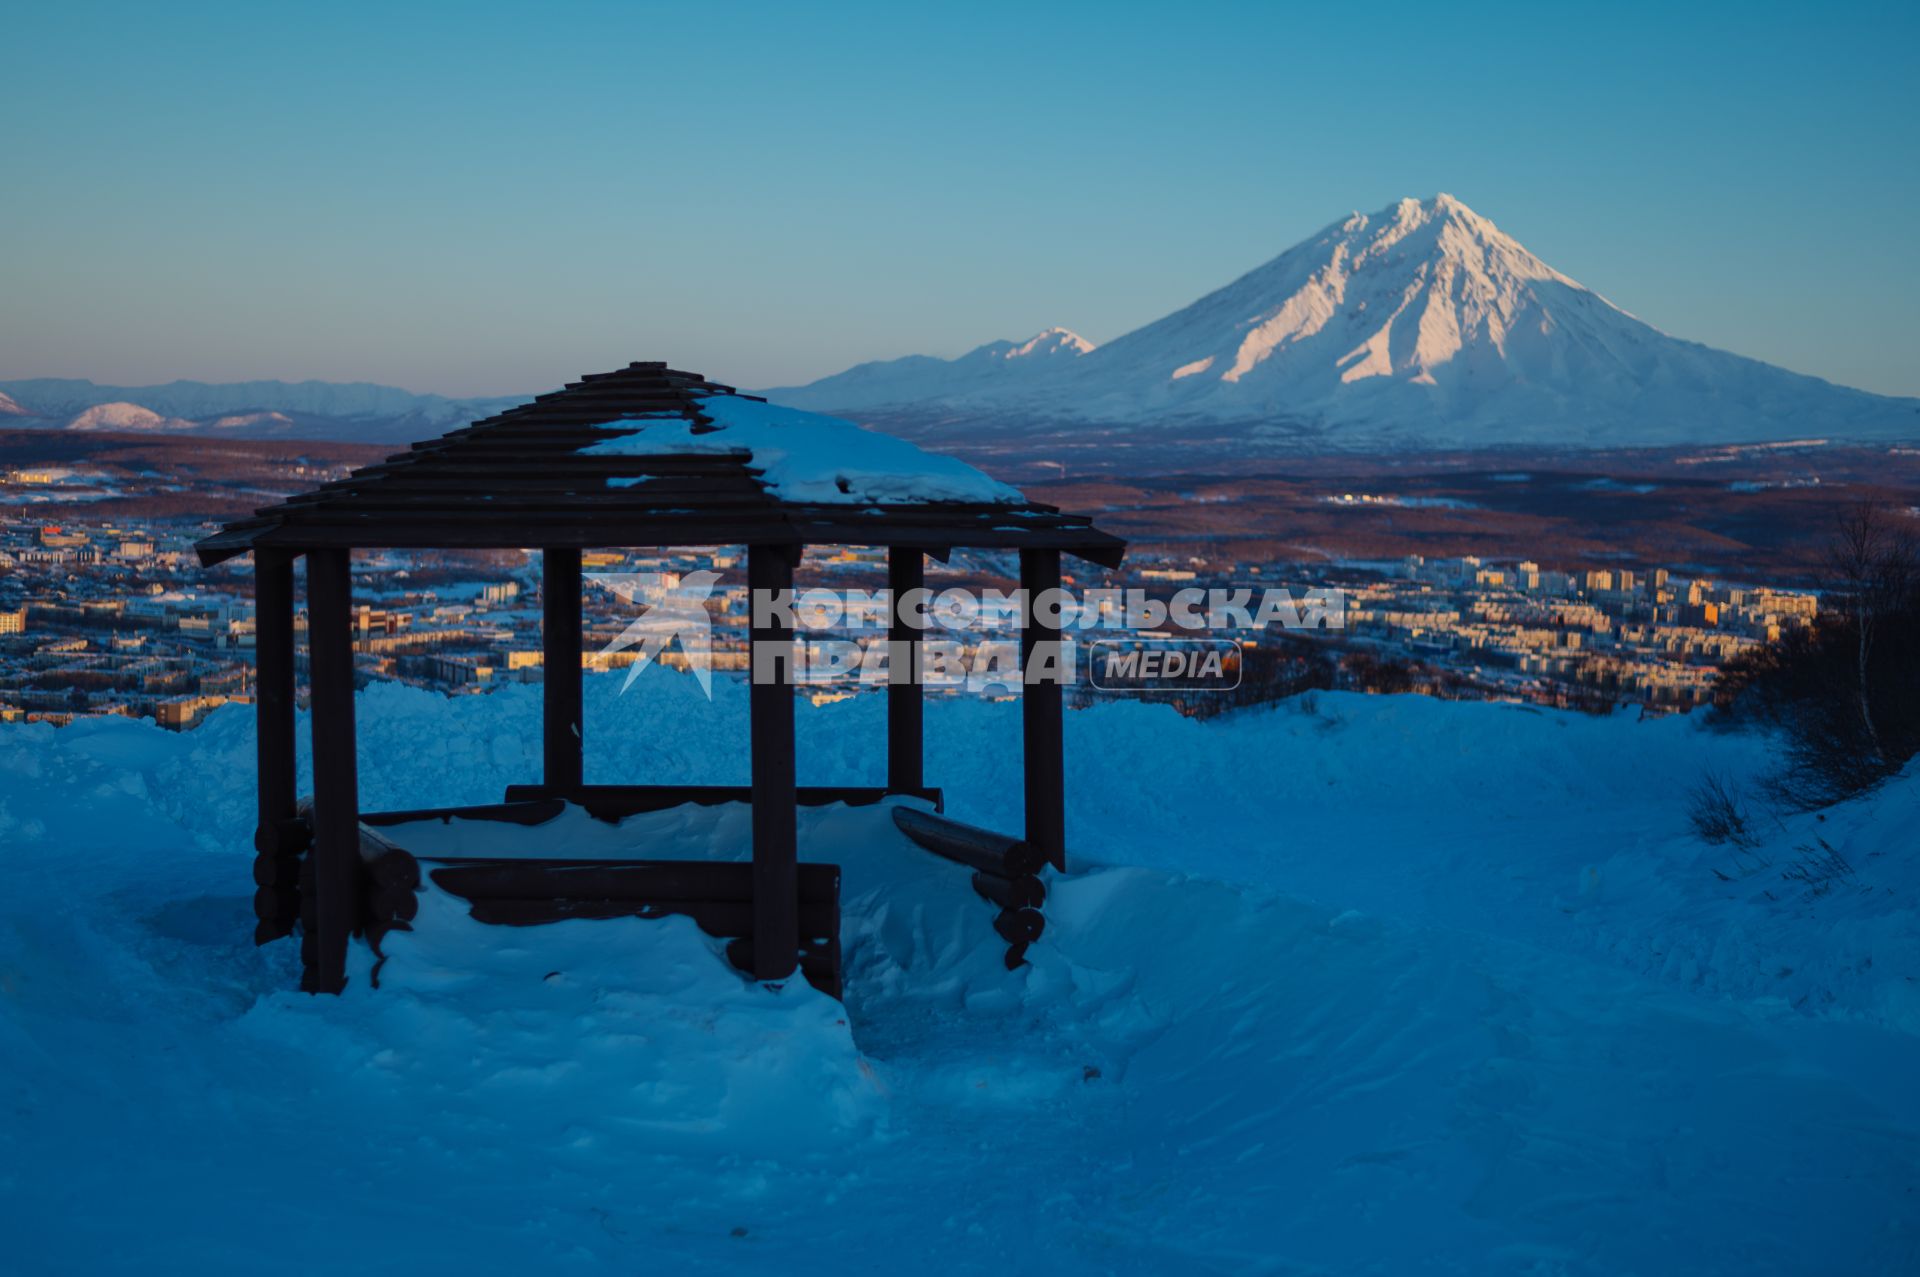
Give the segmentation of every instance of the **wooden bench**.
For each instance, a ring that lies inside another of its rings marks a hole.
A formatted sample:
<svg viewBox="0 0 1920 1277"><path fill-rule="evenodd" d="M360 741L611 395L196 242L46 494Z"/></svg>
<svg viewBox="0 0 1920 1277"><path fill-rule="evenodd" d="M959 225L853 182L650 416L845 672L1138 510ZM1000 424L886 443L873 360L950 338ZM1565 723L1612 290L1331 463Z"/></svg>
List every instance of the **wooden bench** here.
<svg viewBox="0 0 1920 1277"><path fill-rule="evenodd" d="M384 958L379 949L389 932L411 930L423 878L468 903L470 917L492 925L533 926L578 919L689 917L707 934L728 941L725 954L734 966L751 974L754 968L753 865L743 861L416 855L389 836L393 827L423 820L485 820L532 826L559 816L568 801L558 797L511 798L505 803L362 814L355 935L364 937L376 952L375 983ZM799 970L813 986L837 998L844 992L840 940L840 866L808 862L798 866ZM302 959L310 969L317 959L311 858L281 852L270 862L275 883L263 884L255 899L263 930L269 919L302 919ZM619 799L607 795L595 801L601 819L619 819L612 810L639 801L638 810L659 810L649 795Z"/></svg>

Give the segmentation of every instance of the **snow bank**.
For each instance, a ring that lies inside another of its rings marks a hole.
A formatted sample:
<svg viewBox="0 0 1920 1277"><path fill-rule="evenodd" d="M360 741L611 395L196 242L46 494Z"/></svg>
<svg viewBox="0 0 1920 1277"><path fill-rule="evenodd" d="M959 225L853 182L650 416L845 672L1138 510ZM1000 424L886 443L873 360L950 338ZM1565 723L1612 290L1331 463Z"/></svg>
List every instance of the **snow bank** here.
<svg viewBox="0 0 1920 1277"><path fill-rule="evenodd" d="M590 1160L597 1154L800 1155L833 1147L881 1118L880 1094L854 1047L844 1006L800 981L772 991L734 976L714 942L685 918L562 923L536 930L487 927L468 916L465 902L426 885L413 931L389 936L374 989L372 952L355 946L345 1004L317 1034L309 998L279 993L256 1004L242 1026L269 1043L330 1058L344 1076L359 1072L399 1090L437 1097L436 1126L489 1130L518 1155Z"/></svg>
<svg viewBox="0 0 1920 1277"><path fill-rule="evenodd" d="M1402 698L1321 697L1317 703L1197 723L1149 705L1110 705L1067 718L1075 873L1056 880L1032 966L1010 974L965 873L904 843L880 807L803 812L802 855L844 865L848 1002L746 984L685 919L485 929L430 889L414 933L390 937L377 991L361 948L341 999L297 995L291 945L250 946L251 718L234 707L179 735L125 720L0 727L0 1077L0 1214L23 1272L142 1265L198 1273L255 1270L264 1251L376 1271L901 1269L935 1256L942 1272L1163 1273L1254 1269L1356 1273L1908 1272L1919 1257L1909 1223L1920 1123L1910 840L1920 776L1857 804L1774 828L1750 872L1685 834L1685 788L1702 766L1747 776L1765 763L1765 742L1705 733L1686 720L1632 721ZM361 693L362 783L369 808L490 800L537 773L538 687L458 698L378 684ZM691 680L657 670L618 697L618 678L589 678L586 742L593 781L744 783L745 695L723 679L710 706ZM940 699L929 704L929 768L959 818L1017 828L1019 722L1015 706ZM872 783L882 768L880 701L868 697L800 711L802 783ZM743 810L647 815L620 832L649 845L743 855ZM1856 869L1821 895L1797 894L1779 874L1796 847L1822 837ZM560 820L542 834L556 851L589 830Z"/></svg>
<svg viewBox="0 0 1920 1277"><path fill-rule="evenodd" d="M692 422L677 416L648 420L630 432L582 450L589 455L637 455L747 451L762 474L762 482L779 499L798 502L853 504L948 501L999 504L1021 503L1025 498L1015 489L954 458L925 451L906 441L864 429L844 420L783 407L740 396L717 394L701 397L700 409L718 429L695 434ZM635 486L646 479L609 479L609 486ZM610 428L628 425L630 421L604 423Z"/></svg>

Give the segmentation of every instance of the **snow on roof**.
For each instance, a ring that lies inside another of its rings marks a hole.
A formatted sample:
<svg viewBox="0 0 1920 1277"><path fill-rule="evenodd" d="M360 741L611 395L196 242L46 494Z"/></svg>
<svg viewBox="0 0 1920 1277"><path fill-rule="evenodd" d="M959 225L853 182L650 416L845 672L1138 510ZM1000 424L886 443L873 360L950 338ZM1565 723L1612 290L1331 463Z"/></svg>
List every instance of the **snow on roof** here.
<svg viewBox="0 0 1920 1277"><path fill-rule="evenodd" d="M868 430L843 419L787 408L739 395L713 394L698 398L699 409L718 428L695 434L694 423L678 414L605 423L608 428L635 426L627 433L581 450L587 455L656 455L682 453L748 451L765 487L780 500L809 503L884 504L949 501L994 504L1023 504L1022 493L956 458L929 452L905 441ZM608 479L609 486L633 486L644 478Z"/></svg>

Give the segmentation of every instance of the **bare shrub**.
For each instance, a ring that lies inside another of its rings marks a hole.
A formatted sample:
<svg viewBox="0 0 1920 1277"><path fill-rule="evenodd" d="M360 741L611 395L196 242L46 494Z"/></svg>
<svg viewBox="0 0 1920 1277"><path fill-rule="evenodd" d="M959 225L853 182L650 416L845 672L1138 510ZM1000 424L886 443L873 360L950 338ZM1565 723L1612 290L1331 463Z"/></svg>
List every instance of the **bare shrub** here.
<svg viewBox="0 0 1920 1277"><path fill-rule="evenodd" d="M1842 854L1824 839L1817 838L1813 844L1802 844L1796 848L1798 859L1782 871L1782 879L1803 885L1811 896L1825 896L1836 886L1854 878L1855 870Z"/></svg>
<svg viewBox="0 0 1920 1277"><path fill-rule="evenodd" d="M1411 661L1380 656L1369 650L1356 650L1348 654L1342 663L1343 683L1352 689L1371 694L1406 694L1417 690L1416 669Z"/></svg>
<svg viewBox="0 0 1920 1277"><path fill-rule="evenodd" d="M1813 627L1729 663L1715 689L1719 713L1740 720L1756 720L1781 730L1786 757L1771 784L1782 805L1803 810L1821 807L1868 790L1898 771L1920 748L1920 559L1910 517L1865 504L1842 514L1830 551L1820 616Z"/></svg>
<svg viewBox="0 0 1920 1277"><path fill-rule="evenodd" d="M1754 830L1750 810L1741 789L1727 777L1708 770L1690 793L1688 817L1697 835L1708 844L1716 846L1730 844L1742 850L1752 850L1760 841Z"/></svg>

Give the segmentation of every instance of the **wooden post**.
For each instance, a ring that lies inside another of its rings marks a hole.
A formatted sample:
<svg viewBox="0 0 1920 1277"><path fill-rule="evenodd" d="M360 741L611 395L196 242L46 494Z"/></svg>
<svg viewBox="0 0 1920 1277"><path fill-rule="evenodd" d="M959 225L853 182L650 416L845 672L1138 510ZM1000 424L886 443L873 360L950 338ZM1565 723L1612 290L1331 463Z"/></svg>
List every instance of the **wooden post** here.
<svg viewBox="0 0 1920 1277"><path fill-rule="evenodd" d="M354 677L349 550L342 548L309 550L307 575L313 768L314 873L316 938L315 959L302 984L310 992L338 993L344 988L347 945L356 920L360 853L354 713Z"/></svg>
<svg viewBox="0 0 1920 1277"><path fill-rule="evenodd" d="M751 643L750 732L754 928L752 952L755 977L763 981L789 978L799 963L796 776L792 655L793 629L790 617L776 617L766 605L775 591L791 591L797 548L781 545L748 547Z"/></svg>
<svg viewBox="0 0 1920 1277"><path fill-rule="evenodd" d="M542 551L543 641L543 745L545 785L562 789L579 787L583 782L582 587L581 552L573 548L548 548Z"/></svg>
<svg viewBox="0 0 1920 1277"><path fill-rule="evenodd" d="M1061 580L1060 551L1024 548L1020 553L1021 586L1027 597L1028 617L1021 638L1023 749L1026 841L1059 870L1065 870L1064 765L1063 724L1064 689L1060 681L1032 682L1026 673L1049 657L1057 668L1065 659L1057 622L1042 617L1036 602L1042 593L1059 588Z"/></svg>
<svg viewBox="0 0 1920 1277"><path fill-rule="evenodd" d="M297 788L295 729L294 613L293 554L287 550L262 548L254 551L255 605L255 688L257 754L258 816L255 838L257 852L281 852L284 824L296 816Z"/></svg>
<svg viewBox="0 0 1920 1277"><path fill-rule="evenodd" d="M901 600L924 585L924 554L919 548L894 546L889 547L889 583L893 613L890 627L889 684L887 692L887 789L896 791L915 790L924 787L924 691L919 681L921 632L902 621Z"/></svg>

